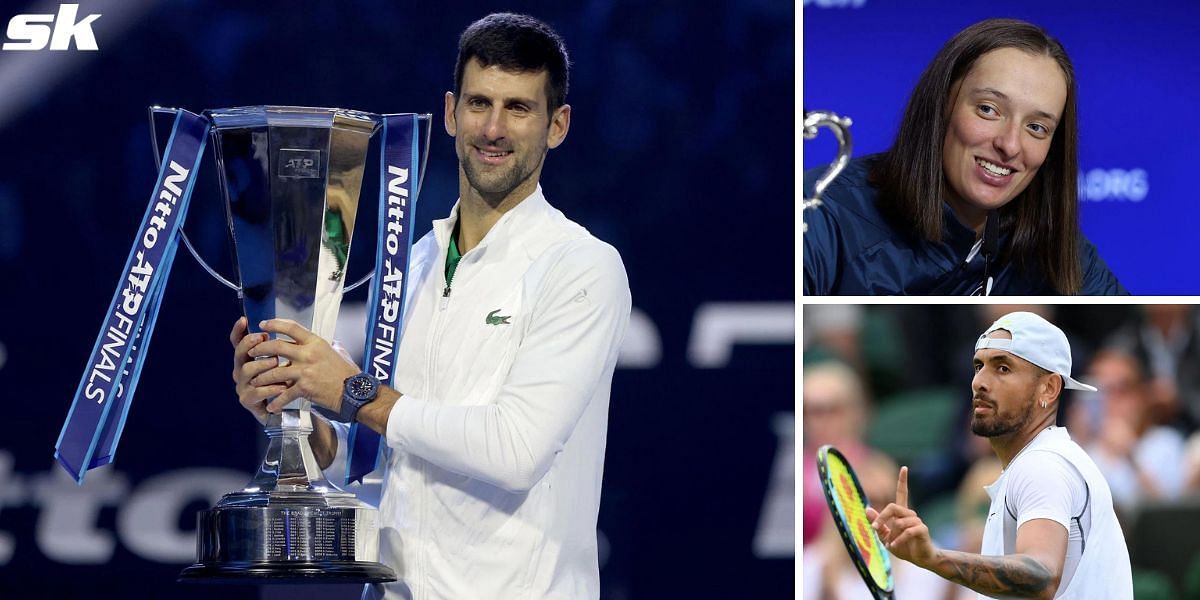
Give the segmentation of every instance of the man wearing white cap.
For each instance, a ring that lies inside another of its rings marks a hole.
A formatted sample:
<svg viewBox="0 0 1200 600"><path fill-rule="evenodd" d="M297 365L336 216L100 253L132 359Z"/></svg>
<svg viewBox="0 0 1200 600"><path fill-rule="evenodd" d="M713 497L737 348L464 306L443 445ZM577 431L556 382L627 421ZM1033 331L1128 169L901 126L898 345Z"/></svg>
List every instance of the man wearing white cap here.
<svg viewBox="0 0 1200 600"><path fill-rule="evenodd" d="M1063 331L1033 313L1015 312L999 318L977 341L974 361L972 433L988 438L1004 469L999 479L986 488L992 500L985 528L981 555L940 549L933 544L927 528L907 503L907 467L901 467L896 501L878 513L868 508L868 515L884 542L895 555L980 593L981 597L1092 598L1133 599L1131 568L1124 538L1114 512L1110 491L1100 470L1063 428L1054 425L1062 389L1097 390L1072 378L1070 345Z"/></svg>

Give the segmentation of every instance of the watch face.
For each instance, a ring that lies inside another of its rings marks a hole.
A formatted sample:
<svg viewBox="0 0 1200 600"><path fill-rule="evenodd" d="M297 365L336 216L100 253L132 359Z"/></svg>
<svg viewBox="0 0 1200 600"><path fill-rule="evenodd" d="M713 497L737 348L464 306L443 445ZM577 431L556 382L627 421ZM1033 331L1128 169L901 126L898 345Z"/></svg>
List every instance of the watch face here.
<svg viewBox="0 0 1200 600"><path fill-rule="evenodd" d="M352 378L349 382L349 394L359 400L364 400L371 397L374 393L376 387L375 382L365 375L360 375Z"/></svg>

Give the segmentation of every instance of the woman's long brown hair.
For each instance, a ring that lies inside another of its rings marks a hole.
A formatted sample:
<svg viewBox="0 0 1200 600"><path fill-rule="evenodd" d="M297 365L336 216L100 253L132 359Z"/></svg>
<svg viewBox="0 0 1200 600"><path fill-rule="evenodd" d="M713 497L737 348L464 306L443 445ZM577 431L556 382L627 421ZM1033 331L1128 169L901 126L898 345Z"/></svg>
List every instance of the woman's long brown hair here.
<svg viewBox="0 0 1200 600"><path fill-rule="evenodd" d="M1061 43L1033 24L1013 19L991 19L974 24L958 33L938 52L914 88L893 145L872 168L871 180L881 191L881 209L891 221L912 235L934 242L943 240L943 204L948 186L943 170L943 147L952 109L950 94L983 54L1001 48L1016 48L1035 55L1045 55L1055 60L1065 76L1067 91L1065 106L1046 158L1030 186L999 210L1002 230L1012 233L1001 260L1014 260L1024 273L1038 272L1059 294L1072 295L1080 291L1082 275L1079 254L1076 84L1072 65Z"/></svg>

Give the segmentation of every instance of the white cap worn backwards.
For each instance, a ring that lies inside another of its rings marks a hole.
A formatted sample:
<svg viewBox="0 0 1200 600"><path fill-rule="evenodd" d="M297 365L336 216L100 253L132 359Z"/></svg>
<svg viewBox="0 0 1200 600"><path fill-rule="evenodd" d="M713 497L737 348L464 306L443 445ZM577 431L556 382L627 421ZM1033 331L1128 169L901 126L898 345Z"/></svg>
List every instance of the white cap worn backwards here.
<svg viewBox="0 0 1200 600"><path fill-rule="evenodd" d="M1070 376L1072 363L1070 346L1066 336L1059 328L1034 313L1026 312L1013 312L999 318L980 336L975 346L976 351L987 348L1005 351L1062 377L1065 388L1089 391L1098 391L1095 387L1077 381ZM993 338L986 337L997 330L1005 330L1011 335L1011 339Z"/></svg>

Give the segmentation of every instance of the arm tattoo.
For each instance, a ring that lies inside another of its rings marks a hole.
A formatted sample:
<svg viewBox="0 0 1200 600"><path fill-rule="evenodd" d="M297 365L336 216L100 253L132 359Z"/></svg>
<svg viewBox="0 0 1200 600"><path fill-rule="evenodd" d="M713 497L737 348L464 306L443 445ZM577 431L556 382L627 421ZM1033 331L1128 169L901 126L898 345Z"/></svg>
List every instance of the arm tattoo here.
<svg viewBox="0 0 1200 600"><path fill-rule="evenodd" d="M984 594L1051 598L1056 590L1058 582L1052 572L1040 561L1028 555L987 556L953 551L943 551L933 570L944 578Z"/></svg>

